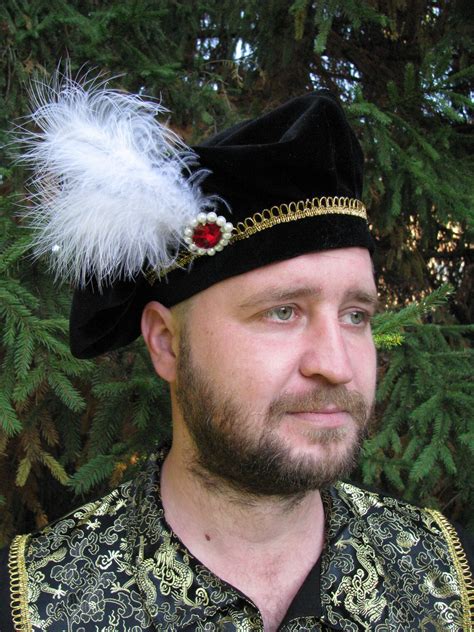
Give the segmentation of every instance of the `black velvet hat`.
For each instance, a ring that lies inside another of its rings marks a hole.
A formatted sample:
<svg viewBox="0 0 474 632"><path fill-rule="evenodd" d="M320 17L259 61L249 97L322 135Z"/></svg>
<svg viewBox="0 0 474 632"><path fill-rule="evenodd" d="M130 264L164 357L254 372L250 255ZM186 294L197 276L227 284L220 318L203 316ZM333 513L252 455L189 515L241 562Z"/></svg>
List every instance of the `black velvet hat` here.
<svg viewBox="0 0 474 632"><path fill-rule="evenodd" d="M206 175L200 174L199 189L204 198L212 200L213 208L201 210L187 225L171 263L160 267L149 265L149 258L145 258L141 272L98 283L93 273L87 275L87 282L75 290L70 317L70 341L73 354L81 358L88 358L124 346L139 336L141 314L146 303L154 299L168 306L172 306L225 279L272 263L315 251L357 246L373 250L373 242L369 233L365 208L360 200L362 191L363 155L358 141L348 123L341 106L328 91L319 91L294 99L258 118L238 124L195 147L192 167L184 164L183 169L194 171L205 169Z"/></svg>

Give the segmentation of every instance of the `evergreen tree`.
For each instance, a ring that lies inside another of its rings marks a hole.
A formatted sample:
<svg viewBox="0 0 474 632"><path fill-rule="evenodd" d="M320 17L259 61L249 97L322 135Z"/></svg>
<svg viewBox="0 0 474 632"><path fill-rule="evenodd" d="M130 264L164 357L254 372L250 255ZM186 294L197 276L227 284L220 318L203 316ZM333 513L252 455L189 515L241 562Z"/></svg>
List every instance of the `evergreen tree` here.
<svg viewBox="0 0 474 632"><path fill-rule="evenodd" d="M70 289L54 287L41 265L28 259L29 233L17 216L26 174L13 165L8 144L11 122L28 112L27 83L35 76L47 79L62 60L70 59L72 73L105 71L113 86L163 99L172 112L170 123L190 144L240 119L259 114L292 96L320 87L329 88L342 99L366 152L366 201L378 243L375 261L383 304L388 308L375 324L380 350L380 380L375 420L364 449L359 479L419 502L439 507L452 517L467 523L474 498L474 478L468 464L474 450L470 340L472 316L472 196L469 177L472 167L470 114L473 68L473 18L466 0L417 0L408 4L399 0L270 0L172 2L168 0L120 1L5 0L0 9L0 144L8 145L0 152L0 321L2 326L0 396L0 544L17 532L39 527L79 501L73 494L93 494L131 474L152 443L167 435L169 412L165 386L155 378L141 343L90 362L73 360L67 347L67 317ZM450 282L449 299L441 284Z"/></svg>

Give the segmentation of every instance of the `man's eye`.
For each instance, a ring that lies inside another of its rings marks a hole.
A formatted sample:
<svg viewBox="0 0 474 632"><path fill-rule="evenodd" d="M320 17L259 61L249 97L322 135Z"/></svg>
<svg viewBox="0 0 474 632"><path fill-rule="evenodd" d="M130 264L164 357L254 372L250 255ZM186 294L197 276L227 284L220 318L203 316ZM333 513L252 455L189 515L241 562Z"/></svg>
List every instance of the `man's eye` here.
<svg viewBox="0 0 474 632"><path fill-rule="evenodd" d="M274 320L282 321L286 321L290 319L294 314L294 308L290 306L282 306L280 307L274 308L268 311L267 315Z"/></svg>
<svg viewBox="0 0 474 632"><path fill-rule="evenodd" d="M366 323L369 319L368 315L365 311L355 310L346 314L346 319L348 319L351 325L360 325Z"/></svg>

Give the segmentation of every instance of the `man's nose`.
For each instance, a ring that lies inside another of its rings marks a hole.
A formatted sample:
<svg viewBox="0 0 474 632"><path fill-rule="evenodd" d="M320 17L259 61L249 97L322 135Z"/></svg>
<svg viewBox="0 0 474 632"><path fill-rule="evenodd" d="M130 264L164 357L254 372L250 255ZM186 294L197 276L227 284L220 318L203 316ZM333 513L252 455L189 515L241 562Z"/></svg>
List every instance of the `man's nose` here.
<svg viewBox="0 0 474 632"><path fill-rule="evenodd" d="M306 377L320 377L333 384L345 384L351 381L353 377L353 369L347 346L345 335L338 318L331 315L325 315L317 318L307 329L305 333L305 340L300 362L300 373Z"/></svg>

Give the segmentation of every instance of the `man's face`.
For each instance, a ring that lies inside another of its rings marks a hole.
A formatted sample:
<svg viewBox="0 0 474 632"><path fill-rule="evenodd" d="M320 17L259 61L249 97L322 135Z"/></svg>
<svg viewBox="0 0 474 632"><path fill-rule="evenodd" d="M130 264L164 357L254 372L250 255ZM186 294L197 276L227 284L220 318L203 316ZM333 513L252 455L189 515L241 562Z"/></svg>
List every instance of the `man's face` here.
<svg viewBox="0 0 474 632"><path fill-rule="evenodd" d="M179 411L194 443L195 460L192 466L216 481L224 482L236 490L259 495L293 496L325 486L349 471L353 466L374 399L376 360L369 319L375 309L376 293L369 254L365 249L350 248L309 254L261 268L219 283L195 296L180 339L176 388Z"/></svg>

